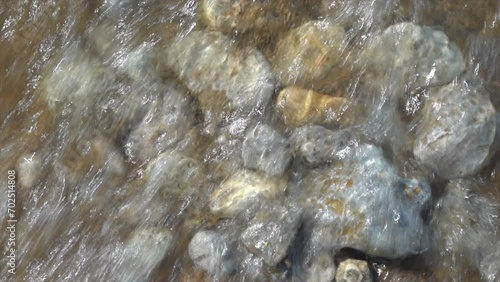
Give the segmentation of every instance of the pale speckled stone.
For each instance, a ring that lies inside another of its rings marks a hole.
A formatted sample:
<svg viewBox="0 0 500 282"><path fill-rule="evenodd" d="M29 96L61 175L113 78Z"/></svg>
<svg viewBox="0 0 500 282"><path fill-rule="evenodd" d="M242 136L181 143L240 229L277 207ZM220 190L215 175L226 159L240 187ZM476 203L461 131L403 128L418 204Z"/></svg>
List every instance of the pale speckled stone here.
<svg viewBox="0 0 500 282"><path fill-rule="evenodd" d="M212 213L223 218L230 218L258 204L263 200L269 200L282 198L286 188L286 183L283 179L274 177L267 177L259 173L253 172L249 170L244 170L235 174L225 181L215 190L210 199L210 209Z"/></svg>
<svg viewBox="0 0 500 282"><path fill-rule="evenodd" d="M494 141L496 130L496 112L489 99L488 94L482 85L478 82L471 82L461 81L461 82L449 84L430 96L424 107L422 122L418 130L413 152L419 162L430 169L442 178L453 178L462 177L474 174L488 162L491 153L490 148Z"/></svg>
<svg viewBox="0 0 500 282"><path fill-rule="evenodd" d="M337 282L372 282L373 280L367 261L348 259L339 264L339 266L337 270L336 279Z"/></svg>
<svg viewBox="0 0 500 282"><path fill-rule="evenodd" d="M206 96L205 99L212 99L216 103L222 103L212 96L223 95L227 103L226 108L247 113L258 114L260 110L266 107L274 91L275 85L275 79L270 66L266 59L258 50L251 48L244 50L238 49L229 38L219 32L195 31L178 38L168 47L166 63L185 83L189 90L198 96Z"/></svg>
<svg viewBox="0 0 500 282"><path fill-rule="evenodd" d="M408 22L404 22L390 26L374 39L367 52L368 60L378 74L391 73L391 76L401 76L405 83L409 84L414 88L430 86L438 86L447 84L465 70L465 63L462 54L458 48L454 43L450 42L446 34L441 31L433 30L429 27L423 27Z"/></svg>
<svg viewBox="0 0 500 282"><path fill-rule="evenodd" d="M337 270L333 258L330 254L326 253L322 253L315 258L309 270L309 276L307 280L309 282L330 282L334 281L336 274Z"/></svg>

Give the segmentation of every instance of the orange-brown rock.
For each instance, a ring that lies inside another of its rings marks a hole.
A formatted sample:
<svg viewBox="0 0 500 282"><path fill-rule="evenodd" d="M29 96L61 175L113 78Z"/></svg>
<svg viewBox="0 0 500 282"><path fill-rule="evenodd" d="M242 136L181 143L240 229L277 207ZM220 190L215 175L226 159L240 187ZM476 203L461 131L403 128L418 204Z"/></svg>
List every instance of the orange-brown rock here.
<svg viewBox="0 0 500 282"><path fill-rule="evenodd" d="M309 90L293 87L289 87L282 90L278 96L277 105L277 109L286 125L290 127L299 127L308 124L318 124L327 126L330 125L338 127L347 127L353 124L356 114L359 110L357 106L351 105L350 99L341 97L336 97L322 94Z"/></svg>

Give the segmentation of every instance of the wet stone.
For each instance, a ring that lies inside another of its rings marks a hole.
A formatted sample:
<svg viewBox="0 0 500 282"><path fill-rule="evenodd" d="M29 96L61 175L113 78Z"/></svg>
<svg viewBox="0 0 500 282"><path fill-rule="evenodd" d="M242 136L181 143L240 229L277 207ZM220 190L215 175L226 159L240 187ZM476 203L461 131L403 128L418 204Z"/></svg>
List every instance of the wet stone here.
<svg viewBox="0 0 500 282"><path fill-rule="evenodd" d="M24 155L20 158L18 162L17 169L19 180L20 185L25 188L31 188L38 180L42 171L42 160L39 153L33 152L35 153Z"/></svg>
<svg viewBox="0 0 500 282"><path fill-rule="evenodd" d="M277 44L273 61L274 70L281 82L285 86L291 86L295 85L308 89L335 91L339 88L338 82L342 77L342 70L344 63L344 59L342 55L345 43L344 40L344 30L342 27L333 25L326 21L312 21L304 24L297 28L290 31L287 36L280 40Z"/></svg>
<svg viewBox="0 0 500 282"><path fill-rule="evenodd" d="M240 32L255 31L263 33L275 32L279 30L286 30L296 16L297 10L292 2L285 0L267 1L259 0L255 1L243 0L230 1L226 0L203 0L201 6L202 14L209 27L225 32L231 32L235 30Z"/></svg>
<svg viewBox="0 0 500 282"><path fill-rule="evenodd" d="M307 280L309 282L330 282L334 281L336 274L337 270L333 258L330 254L326 253L322 253L315 258L310 268L309 272L309 276Z"/></svg>
<svg viewBox="0 0 500 282"><path fill-rule="evenodd" d="M381 150L375 146L363 144L356 148L351 154L340 163L329 168L323 168L312 171L305 180L307 199L310 208L314 211L315 225L312 230L310 247L314 250L329 249L337 250L347 247L356 249L370 255L388 258L396 258L421 253L429 247L428 229L421 215L428 206L431 199L430 188L426 181L400 178L396 168L385 159Z"/></svg>
<svg viewBox="0 0 500 282"><path fill-rule="evenodd" d="M350 259L340 262L337 272L336 277L336 282L372 282L373 280L370 270L366 261Z"/></svg>
<svg viewBox="0 0 500 282"><path fill-rule="evenodd" d="M194 236L188 246L188 252L190 257L194 264L207 272L217 278L221 278L231 274L236 268L231 250L225 239L221 235L214 231L199 231Z"/></svg>
<svg viewBox="0 0 500 282"><path fill-rule="evenodd" d="M443 264L447 263L452 266L461 262L457 258L465 260L470 264L479 264L480 258L491 252L495 239L495 235L499 230L499 219L498 221L499 208L498 204L479 192L477 188L481 180L477 178L461 178L451 180L445 188L444 195L436 202L430 223L436 233L437 243L436 241L437 249L443 257Z"/></svg>
<svg viewBox="0 0 500 282"><path fill-rule="evenodd" d="M154 227L156 228L151 228L141 229L134 231L130 239L125 244L125 249L123 255L123 259L121 263L120 273L116 273L121 281L145 281L153 270L163 259L167 255L172 251L174 247L175 239L169 230L164 228Z"/></svg>
<svg viewBox="0 0 500 282"><path fill-rule="evenodd" d="M262 258L270 266L275 266L284 259L299 227L301 215L299 207L295 205L280 207L275 207L270 210L263 211L257 214L255 218L250 225L241 235L241 240L248 250L254 254Z"/></svg>
<svg viewBox="0 0 500 282"><path fill-rule="evenodd" d="M479 82L469 82L464 81L450 84L438 90L436 94L432 94L424 106L422 122L418 130L413 152L417 160L422 164L433 171L442 178L453 178L462 177L474 174L488 162L491 153L490 148L494 141L496 130L496 113L485 89Z"/></svg>
<svg viewBox="0 0 500 282"><path fill-rule="evenodd" d="M134 127L126 140L125 149L126 154L130 159L142 161L154 157L169 148L173 148L178 141L185 136L189 129L193 126L194 120L194 113L183 88L173 83L170 84L160 85L156 91L160 97L156 102L143 117L141 122Z"/></svg>
<svg viewBox="0 0 500 282"><path fill-rule="evenodd" d="M282 90L278 96L276 108L281 118L288 127L293 128L309 124L314 124L338 127L347 127L353 125L356 117L359 113L358 108L347 98L325 95L309 90L293 87L289 87Z"/></svg>
<svg viewBox="0 0 500 282"><path fill-rule="evenodd" d="M377 73L398 79L402 79L413 88L445 85L450 82L461 73L465 70L465 63L461 53L457 46L449 40L445 33L426 27L419 26L412 23L404 22L389 27L380 35L376 37L369 48L368 52L370 65L374 68Z"/></svg>
<svg viewBox="0 0 500 282"><path fill-rule="evenodd" d="M295 158L300 160L308 166L314 167L341 159L349 150L349 142L350 134L346 131L333 131L318 125L311 125L298 128L292 132L290 139Z"/></svg>
<svg viewBox="0 0 500 282"><path fill-rule="evenodd" d="M481 261L480 268L482 276L485 281L491 282L498 281L500 278L500 242L499 241L487 256Z"/></svg>
<svg viewBox="0 0 500 282"><path fill-rule="evenodd" d="M242 146L242 154L245 167L259 170L270 176L282 176L291 161L291 154L288 141L271 127L267 125L258 125L247 133Z"/></svg>
<svg viewBox="0 0 500 282"><path fill-rule="evenodd" d="M223 108L232 110L247 114L252 113L258 115L260 110L266 107L274 91L275 80L269 64L261 53L252 47L242 50L238 49L229 38L219 32L196 31L178 38L168 49L166 63L185 83L189 90L203 100L208 101L213 100L212 107L217 108L222 104Z"/></svg>
<svg viewBox="0 0 500 282"><path fill-rule="evenodd" d="M57 110L68 105L72 105L76 108L82 110L92 104L93 100L97 99L99 95L103 95L112 80L105 66L103 65L90 55L81 50L76 46L71 46L53 61L42 82L42 95L51 110Z"/></svg>
<svg viewBox="0 0 500 282"><path fill-rule="evenodd" d="M283 198L286 187L286 183L283 179L275 177L266 177L265 175L248 170L243 170L230 177L217 188L211 196L210 201L210 209L212 213L223 218L230 218L249 209L256 207L262 201L278 199Z"/></svg>

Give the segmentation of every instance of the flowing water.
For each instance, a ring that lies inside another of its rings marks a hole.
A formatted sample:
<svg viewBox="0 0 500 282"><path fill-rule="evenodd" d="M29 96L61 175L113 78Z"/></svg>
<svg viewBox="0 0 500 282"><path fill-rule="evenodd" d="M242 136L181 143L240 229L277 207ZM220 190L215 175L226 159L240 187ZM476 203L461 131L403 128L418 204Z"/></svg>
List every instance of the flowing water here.
<svg viewBox="0 0 500 282"><path fill-rule="evenodd" d="M0 281L335 281L380 281L500 281L500 22L500 3L496 0L275 0L0 0L0 207L2 256L0 260Z"/></svg>

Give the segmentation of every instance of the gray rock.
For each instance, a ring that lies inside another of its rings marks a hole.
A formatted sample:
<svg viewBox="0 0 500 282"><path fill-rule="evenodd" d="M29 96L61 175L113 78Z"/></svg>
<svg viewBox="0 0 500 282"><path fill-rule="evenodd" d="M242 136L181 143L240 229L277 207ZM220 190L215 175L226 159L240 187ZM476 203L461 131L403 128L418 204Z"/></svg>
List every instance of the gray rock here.
<svg viewBox="0 0 500 282"><path fill-rule="evenodd" d="M288 141L272 128L267 125L258 125L248 132L243 142L242 153L245 167L260 170L269 176L278 176L282 175L288 166L291 160L291 154Z"/></svg>
<svg viewBox="0 0 500 282"><path fill-rule="evenodd" d="M123 255L123 259L119 262L121 267L120 269L120 273L117 273L120 281L146 281L151 272L174 247L175 239L169 230L164 228L148 228L146 229L141 229L134 232L131 237L126 243Z"/></svg>
<svg viewBox="0 0 500 282"><path fill-rule="evenodd" d="M370 270L366 261L350 259L347 259L339 264L336 276L336 282L372 282L373 280Z"/></svg>
<svg viewBox="0 0 500 282"><path fill-rule="evenodd" d="M348 153L350 149L348 143L350 135L347 131L332 131L321 126L313 125L311 126L305 126L294 130L290 138L294 154L294 157L302 161L306 164L312 167L318 166L330 162L341 159Z"/></svg>
<svg viewBox="0 0 500 282"><path fill-rule="evenodd" d="M436 244L437 250L441 255L443 264L449 264L452 266L458 264L459 258L470 263L478 264L483 256L491 252L494 243L499 229L499 208L498 204L487 197L478 192L477 188L481 184L481 180L477 178L462 178L451 180L446 187L443 196L436 202L430 223L436 234Z"/></svg>
<svg viewBox="0 0 500 282"><path fill-rule="evenodd" d="M148 164L146 171L147 182L144 188L145 194L153 194L158 191L172 195L186 195L201 186L202 179L205 175L204 166L200 161L186 156L175 151L168 151L161 154Z"/></svg>
<svg viewBox="0 0 500 282"><path fill-rule="evenodd" d="M343 62L342 51L345 44L344 39L344 30L342 27L333 25L326 21L310 21L290 31L287 36L280 40L277 45L273 62L274 68L283 85L289 86L296 85L300 86L306 89L317 89L319 84L322 86L333 82L331 76L337 76L334 71L339 69Z"/></svg>
<svg viewBox="0 0 500 282"><path fill-rule="evenodd" d="M33 188L32 186L37 182L42 172L42 160L39 153L33 152L35 153L24 155L19 159L17 167L17 171L19 179L19 184L24 188Z"/></svg>
<svg viewBox="0 0 500 282"><path fill-rule="evenodd" d="M382 74L391 72L399 77L402 75L405 82L416 88L421 87L445 85L450 82L461 73L465 70L465 63L461 53L457 46L453 43L449 41L448 37L441 31L432 30L431 28L418 26L412 23L406 22L393 25L387 28L382 34L375 38L368 53L370 63L378 73Z"/></svg>
<svg viewBox="0 0 500 282"><path fill-rule="evenodd" d="M184 89L174 83L170 83L165 85L161 85L158 89L154 89L161 95L156 104L147 113L142 120L132 131L128 137L125 146L125 151L127 156L132 159L142 161L154 157L169 148L172 148L188 131L192 127L194 120L194 114L186 96Z"/></svg>
<svg viewBox="0 0 500 282"><path fill-rule="evenodd" d="M194 235L188 247L188 252L190 257L194 264L206 271L210 274L217 278L225 277L233 272L236 268L236 266L229 246L226 242L224 238L214 231L200 231Z"/></svg>
<svg viewBox="0 0 500 282"><path fill-rule="evenodd" d="M266 107L274 91L275 81L271 68L263 55L255 49L240 50L235 47L229 38L218 32L196 31L187 35L180 37L168 48L166 63L185 83L188 88L199 97L203 95L207 103L221 103L213 97L221 92L227 101L227 108L245 113L256 113ZM220 105L211 105L215 107Z"/></svg>
<svg viewBox="0 0 500 282"><path fill-rule="evenodd" d="M333 258L330 254L326 253L322 253L315 258L310 268L309 272L309 276L307 280L309 282L330 282L334 281L336 274L337 270Z"/></svg>
<svg viewBox="0 0 500 282"><path fill-rule="evenodd" d="M429 246L428 229L421 216L431 199L431 193L429 185L424 181L401 179L398 174L396 167L392 165L385 159L381 150L373 145L360 145L341 163L329 168L317 169L311 172L305 180L307 201L314 212L315 224L312 230L311 243L312 249L338 249L349 247L362 251L370 255L391 258L403 257L425 251Z"/></svg>
<svg viewBox="0 0 500 282"><path fill-rule="evenodd" d="M481 273L485 281L492 282L499 281L500 279L500 242L497 242L497 243L493 249L492 249L490 254L485 257L481 262L480 267Z"/></svg>
<svg viewBox="0 0 500 282"><path fill-rule="evenodd" d="M418 130L413 151L416 158L420 163L436 172L441 178L453 178L462 177L474 174L488 162L491 153L490 148L494 141L496 130L496 112L489 99L488 94L481 84L464 82L453 83L442 88L434 95L429 98L423 110L423 120Z"/></svg>
<svg viewBox="0 0 500 282"><path fill-rule="evenodd" d="M299 227L301 215L299 206L290 205L289 207L276 207L270 210L263 211L257 214L256 218L252 221L250 225L241 235L241 241L250 252L262 258L270 266L274 266L284 259Z"/></svg>
<svg viewBox="0 0 500 282"><path fill-rule="evenodd" d="M284 179L267 177L261 174L247 170L243 170L233 175L225 181L215 190L210 199L210 209L212 213L223 218L230 218L257 205L262 201L268 201L276 199L281 199L284 195L286 187L286 182Z"/></svg>

